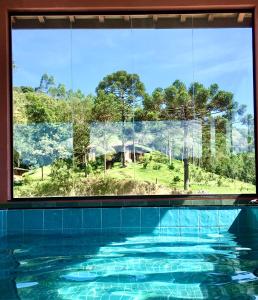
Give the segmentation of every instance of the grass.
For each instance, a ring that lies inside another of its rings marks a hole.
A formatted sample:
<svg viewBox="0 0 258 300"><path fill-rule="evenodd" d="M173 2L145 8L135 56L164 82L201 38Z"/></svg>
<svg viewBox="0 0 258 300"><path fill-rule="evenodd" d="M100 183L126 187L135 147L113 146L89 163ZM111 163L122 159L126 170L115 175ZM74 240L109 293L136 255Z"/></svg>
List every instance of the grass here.
<svg viewBox="0 0 258 300"><path fill-rule="evenodd" d="M104 176L120 180L134 180L138 182L149 182L157 184L159 187L159 193L167 194L171 194L171 192L181 194L186 192L183 190L184 180L184 172L183 163L179 160L173 160L173 170L169 169L168 164L150 161L145 169L142 163L130 163L124 168L122 168L120 163L115 163L112 169L107 169L105 176L99 168L100 175L97 176ZM190 164L190 187L187 193L200 194L232 194L255 193L256 189L254 185L237 180L224 177L205 171L201 168ZM26 179L23 184L14 187L14 194L17 195L26 193L33 195L33 191L37 190L37 185L42 183L51 182L50 174L51 170L51 166L46 166L44 169L44 181L41 180L41 169L36 169L27 173L25 177ZM83 172L76 174L76 180L85 179ZM89 177L92 178L96 177L95 173L91 173ZM177 179L176 183L174 180L175 176Z"/></svg>
<svg viewBox="0 0 258 300"><path fill-rule="evenodd" d="M173 160L174 170L170 170L166 164L150 162L145 170L142 164L136 163L131 163L125 168L121 168L118 162L113 168L107 171L107 175L119 179L126 179L130 178L139 181L147 181L159 184L160 185L178 190L183 191L183 183L184 173L183 162L177 160ZM194 193L234 194L241 193L255 193L255 186L249 183L246 183L235 179L231 179L224 177L205 171L201 168L191 165L190 166L190 190ZM180 181L175 184L172 180L177 176L179 177ZM157 170L152 168L157 165L161 167ZM201 176L202 180L199 180Z"/></svg>

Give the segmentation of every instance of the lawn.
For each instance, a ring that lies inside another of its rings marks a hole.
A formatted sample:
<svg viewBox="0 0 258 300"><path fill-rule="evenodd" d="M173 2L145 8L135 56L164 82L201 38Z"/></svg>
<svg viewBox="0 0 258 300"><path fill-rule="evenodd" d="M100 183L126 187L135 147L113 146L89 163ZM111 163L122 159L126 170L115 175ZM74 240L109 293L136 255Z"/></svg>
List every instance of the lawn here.
<svg viewBox="0 0 258 300"><path fill-rule="evenodd" d="M130 178L139 181L146 181L155 183L174 189L182 191L183 189L183 177L184 175L183 162L177 160L173 160L174 170L170 170L167 165L160 163L149 163L146 169L144 169L142 164L136 163L129 163L126 168L121 168L119 163L115 164L112 169L107 170L107 175L118 179L126 179ZM246 183L235 179L231 179L214 174L192 165L190 165L190 191L197 193L219 193L217 194L255 193L255 186L249 183ZM176 176L181 180L176 183L172 181ZM160 169L154 169L158 165Z"/></svg>
<svg viewBox="0 0 258 300"><path fill-rule="evenodd" d="M112 169L108 169L104 175L102 167L98 169L98 175L93 172L87 177L90 179L101 177L114 178L118 180L135 180L138 182L150 182L156 184L160 187L160 193L168 194L175 193L184 193L183 187L184 183L183 179L184 175L183 162L179 160L174 160L172 170L166 163L149 162L145 168L143 163L128 163L126 167L122 168L120 163L115 163ZM236 179L232 179L220 176L206 171L194 165L190 164L190 187L188 193L199 194L232 194L255 193L255 186L251 184L240 181ZM44 169L44 181L41 180L41 169L36 169L29 172L25 175L25 179L22 184L14 187L14 194L19 194L23 191L29 193L33 196L33 190L37 189L42 183L51 182L50 174L51 170L51 166L46 166ZM83 172L77 172L74 180L87 180L85 177Z"/></svg>

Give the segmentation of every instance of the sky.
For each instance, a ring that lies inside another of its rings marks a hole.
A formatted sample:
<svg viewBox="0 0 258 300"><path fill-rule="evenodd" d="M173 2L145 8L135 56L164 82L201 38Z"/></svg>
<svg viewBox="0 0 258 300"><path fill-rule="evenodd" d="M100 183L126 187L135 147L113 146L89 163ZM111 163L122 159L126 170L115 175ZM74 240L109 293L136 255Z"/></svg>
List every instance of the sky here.
<svg viewBox="0 0 258 300"><path fill-rule="evenodd" d="M247 28L230 29L114 29L110 30L104 29L73 29L29 30L12 30L12 36L13 60L16 66L13 78L14 86L22 85L35 87L39 86L40 78L42 74L46 73L54 76L56 83L64 83L68 89L80 89L86 94L94 94L98 83L108 74L120 70L138 74L146 89L150 93L157 87L165 88L178 79L182 81L188 86L194 81L198 81L207 87L213 83L217 83L221 89L233 92L236 101L247 105L249 114L253 112L252 28Z"/></svg>

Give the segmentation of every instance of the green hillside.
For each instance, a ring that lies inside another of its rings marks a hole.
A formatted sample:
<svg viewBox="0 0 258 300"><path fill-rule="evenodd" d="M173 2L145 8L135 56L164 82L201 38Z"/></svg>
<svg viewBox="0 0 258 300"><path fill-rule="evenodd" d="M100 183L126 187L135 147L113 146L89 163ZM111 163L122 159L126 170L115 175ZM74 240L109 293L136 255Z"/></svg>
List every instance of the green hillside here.
<svg viewBox="0 0 258 300"><path fill-rule="evenodd" d="M114 195L122 193L131 194L181 194L186 193L191 194L212 194L255 193L255 186L235 179L231 179L208 172L190 163L190 187L188 191L183 191L183 174L184 170L182 161L174 159L172 165L150 161L146 164L145 162L129 163L126 167L122 168L119 162L115 163L113 168L107 170L104 175L102 166L93 171L85 178L83 172L78 170L72 174L68 174L67 180L62 180L58 179L61 183L61 188L55 184L55 180L51 175L51 170L50 166L44 167L44 181L41 180L41 169L36 169L26 174L14 188L14 194L21 196L26 193L32 196L71 195L100 195L105 194L110 195Z"/></svg>

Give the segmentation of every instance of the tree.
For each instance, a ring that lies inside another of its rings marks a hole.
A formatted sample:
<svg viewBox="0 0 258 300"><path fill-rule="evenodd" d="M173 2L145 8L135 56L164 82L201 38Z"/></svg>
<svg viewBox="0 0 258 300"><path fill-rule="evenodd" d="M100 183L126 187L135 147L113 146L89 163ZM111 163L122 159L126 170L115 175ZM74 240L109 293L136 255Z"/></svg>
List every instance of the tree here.
<svg viewBox="0 0 258 300"><path fill-rule="evenodd" d="M107 122L114 122L119 120L120 116L120 110L119 101L115 96L114 94L105 94L103 90L100 90L95 100L93 110L92 112L94 120L99 121L104 123L103 134L104 139L103 143L104 153L104 173L106 172L107 150L108 152L107 142L109 137L108 136L109 130L107 130Z"/></svg>
<svg viewBox="0 0 258 300"><path fill-rule="evenodd" d="M184 173L184 190L189 190L189 149L188 145L189 133L189 125L187 121L194 119L194 104L190 95L187 90L186 86L180 81L176 80L173 84L164 90L165 98L165 108L163 113L165 118L182 121L183 130L184 134L183 143L183 151Z"/></svg>
<svg viewBox="0 0 258 300"><path fill-rule="evenodd" d="M20 88L23 93L25 93L34 92L34 88L33 88L29 86L21 86Z"/></svg>
<svg viewBox="0 0 258 300"><path fill-rule="evenodd" d="M39 167L41 168L41 179L43 180L44 176L43 167L51 164L57 159L63 158L62 159L71 157L73 148L72 143L72 136L73 138L72 128L71 124L50 124L45 123L41 124L19 125L14 125L14 147L17 152L19 156L19 160L25 165L32 168Z"/></svg>
<svg viewBox="0 0 258 300"><path fill-rule="evenodd" d="M248 152L252 152L254 145L254 128L253 130L254 122L254 118L252 114L246 114L241 120L242 124L247 126L247 136Z"/></svg>
<svg viewBox="0 0 258 300"><path fill-rule="evenodd" d="M145 93L145 89L144 85L140 80L139 76L136 74L130 74L125 71L121 70L106 76L99 84L96 89L97 95L99 96L102 90L106 94L113 94L120 102L120 108L121 120L123 125L122 136L122 145L123 149L122 154L122 166L125 167L125 121L129 120L132 116L132 108L133 104L135 105L138 101L142 99Z"/></svg>
<svg viewBox="0 0 258 300"><path fill-rule="evenodd" d="M39 94L34 93L30 93L26 95L27 100L26 109L26 113L28 120L29 123L43 123L47 122L50 123L55 121L55 111L53 108L54 106L48 104L52 103L50 98L47 96L43 94L37 95Z"/></svg>
<svg viewBox="0 0 258 300"><path fill-rule="evenodd" d="M204 157L208 157L210 160L210 148L207 152L205 149L209 143L210 139L210 136L206 137L210 129L205 128L205 124L210 124L211 118L215 116L228 117L228 112L234 106L233 94L227 91L219 90L219 86L216 84L212 84L209 88L205 88L201 83L196 82L192 83L188 89L183 82L176 80L173 84L163 90L163 92L159 89L159 99L163 99L163 101L158 102L160 106L160 115L162 119L169 119L182 121L184 133L183 157L184 165L184 188L186 191L189 187L189 162L190 154L187 142L189 138L189 120L200 120L203 125L203 153Z"/></svg>
<svg viewBox="0 0 258 300"><path fill-rule="evenodd" d="M64 84L58 84L57 88L56 86L50 86L47 91L49 95L50 95L54 98L63 99L66 97L66 88Z"/></svg>
<svg viewBox="0 0 258 300"><path fill-rule="evenodd" d="M93 119L92 115L92 111L94 104L94 98L91 96L82 96L78 97L78 93L76 91L75 93L70 90L69 92L69 96L66 101L62 101L69 105L69 109L71 117L70 119L73 124L73 146L74 156L76 159L77 163L82 164L82 163L87 164L87 153L89 149L88 147L90 142L90 124Z"/></svg>
<svg viewBox="0 0 258 300"><path fill-rule="evenodd" d="M53 76L50 76L46 73L44 73L41 77L40 81L40 85L34 90L41 92L47 93L50 87L54 86L55 85L54 78Z"/></svg>
<svg viewBox="0 0 258 300"><path fill-rule="evenodd" d="M23 124L27 123L27 109L26 111L27 100L26 95L19 90L13 90L13 120L14 124Z"/></svg>

